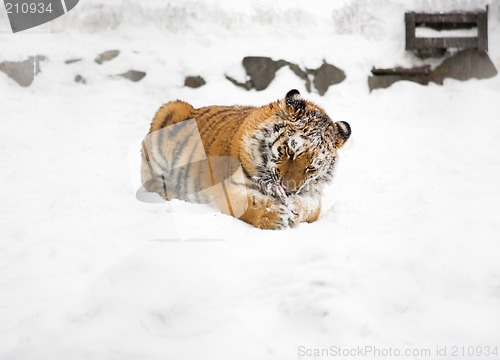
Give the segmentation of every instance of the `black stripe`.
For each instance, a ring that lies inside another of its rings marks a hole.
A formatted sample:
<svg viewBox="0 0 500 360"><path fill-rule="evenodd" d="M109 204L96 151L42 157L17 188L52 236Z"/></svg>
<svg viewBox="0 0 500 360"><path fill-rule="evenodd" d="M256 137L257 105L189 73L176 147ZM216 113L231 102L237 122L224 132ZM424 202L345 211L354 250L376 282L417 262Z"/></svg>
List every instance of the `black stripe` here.
<svg viewBox="0 0 500 360"><path fill-rule="evenodd" d="M234 181L232 177L229 178L230 183L239 187L247 187L246 184L247 183L241 183Z"/></svg>
<svg viewBox="0 0 500 360"><path fill-rule="evenodd" d="M163 137L166 131L169 131L163 127L152 133L153 134L159 132L157 138L157 152L160 154L160 158L163 160L167 167L168 167L168 159L164 156L163 151L161 151L163 143ZM165 170L164 166L159 165L162 169L164 172ZM152 147L154 147L154 145L152 141L151 142ZM159 164L157 159L154 161L158 164ZM153 153L153 158L155 158L154 154ZM150 135L153 136L155 135Z"/></svg>
<svg viewBox="0 0 500 360"><path fill-rule="evenodd" d="M204 110L202 111L198 114L196 114L196 118L198 118L208 113L209 111L210 113L211 108L209 107L204 107L206 108L202 108L198 110Z"/></svg>
<svg viewBox="0 0 500 360"><path fill-rule="evenodd" d="M168 162L164 156L162 152L160 152L160 159L158 159L158 156L156 151L153 151L156 149L147 150L150 157L150 161L155 163L155 165L159 167L162 171L162 172L166 172L168 168ZM165 163L166 169L162 164L162 162ZM153 147L154 145L151 141L151 146ZM164 160L161 162L159 162L159 160Z"/></svg>
<svg viewBox="0 0 500 360"><path fill-rule="evenodd" d="M252 177L244 167L242 162L240 158L238 160L240 161L241 167L244 174L247 178L247 179L252 180Z"/></svg>
<svg viewBox="0 0 500 360"><path fill-rule="evenodd" d="M178 122L180 123L174 124L177 125L177 129L172 129L164 128L156 131L159 131L157 142L157 151L160 155L160 157L164 162L168 168L162 167L164 166L159 165L158 159L156 158L156 162L162 169L164 171L168 170L169 165L172 169L175 165L175 158L173 154L173 160L171 165L167 158L162 150L164 146L164 136L168 131L168 141L173 141L173 136L171 135L176 135L180 131L185 129L187 124L182 124L182 122ZM176 130L172 132L171 130Z"/></svg>
<svg viewBox="0 0 500 360"><path fill-rule="evenodd" d="M182 157L184 148L186 147L191 140L193 140L193 134L198 131L198 129L195 125L195 127L191 132L187 134L183 134L177 141L172 155L173 161L172 167L176 167L177 163L181 157Z"/></svg>
<svg viewBox="0 0 500 360"><path fill-rule="evenodd" d="M210 147L217 139L219 134L224 128L224 126L220 126L215 132L208 143L206 143L204 142L205 149L208 151ZM215 127L215 124L219 124L228 118L230 116L235 114L231 113L226 113L224 116L218 119L217 120L214 125Z"/></svg>
<svg viewBox="0 0 500 360"><path fill-rule="evenodd" d="M283 133L279 134L273 142L267 147L271 148L275 145L274 144L284 137L285 133L284 131Z"/></svg>
<svg viewBox="0 0 500 360"><path fill-rule="evenodd" d="M173 113L171 112L169 112L162 121L160 126L159 129L161 129L165 127L166 123L172 119L173 117Z"/></svg>
<svg viewBox="0 0 500 360"><path fill-rule="evenodd" d="M176 165L178 161L182 156L183 155L183 151L186 147L187 145L191 143L193 134L197 131L198 131L197 126L196 128L192 130L190 134L183 139L182 138L182 143L178 143L175 150L173 163L173 167L178 169L177 177L176 181L176 185L178 188L180 194L183 189L182 183L179 181L182 180L182 175L185 171L185 168L190 166L190 164L189 163L185 165L178 167Z"/></svg>
<svg viewBox="0 0 500 360"><path fill-rule="evenodd" d="M163 187L164 193L164 197L167 197L167 189L165 179L165 177L163 175L161 176L162 180Z"/></svg>
<svg viewBox="0 0 500 360"><path fill-rule="evenodd" d="M217 111L212 114L205 119L199 119L199 120L204 122L204 123L208 122L214 117L218 115L224 114L231 111L235 111L233 107L228 107L224 109L223 110ZM217 118L215 121L208 124L207 125L203 130L204 131L200 131L200 136L203 140L203 135L208 131L216 124L220 121Z"/></svg>
<svg viewBox="0 0 500 360"><path fill-rule="evenodd" d="M192 160L197 149L199 145L196 141L192 150L188 160L187 165L183 166L184 174L184 178L185 182L192 181L194 185L195 183L195 179L189 179L189 175L192 167L193 167ZM181 179L182 181L181 177L182 171L180 171L178 175L177 179L178 185ZM200 181L199 177L197 180ZM207 156L206 153L205 156Z"/></svg>

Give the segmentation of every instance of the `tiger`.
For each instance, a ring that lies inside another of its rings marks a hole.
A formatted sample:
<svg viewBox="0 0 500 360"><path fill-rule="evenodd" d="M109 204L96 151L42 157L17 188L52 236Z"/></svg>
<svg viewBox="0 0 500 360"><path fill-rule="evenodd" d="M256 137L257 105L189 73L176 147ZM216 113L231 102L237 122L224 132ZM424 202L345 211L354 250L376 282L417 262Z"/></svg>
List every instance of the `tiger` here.
<svg viewBox="0 0 500 360"><path fill-rule="evenodd" d="M208 106L195 109L190 103L179 100L166 103L159 108L151 123L150 129L142 143L141 181L146 191L159 194L165 200L176 199L197 203L209 204L221 212L232 216L261 229L281 229L297 226L300 222L315 222L320 215L323 186L332 181L338 156L337 152L351 136L351 126L345 121L333 122L322 108L303 98L298 90L292 89L282 98L261 107L237 105L231 106Z"/></svg>

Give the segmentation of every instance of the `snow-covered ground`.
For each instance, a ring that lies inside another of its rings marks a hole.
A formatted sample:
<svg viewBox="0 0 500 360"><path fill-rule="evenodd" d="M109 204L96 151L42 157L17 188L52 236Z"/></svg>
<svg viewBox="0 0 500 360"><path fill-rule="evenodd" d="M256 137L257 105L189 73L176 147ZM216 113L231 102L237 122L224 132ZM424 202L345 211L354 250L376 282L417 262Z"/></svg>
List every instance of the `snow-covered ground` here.
<svg viewBox="0 0 500 360"><path fill-rule="evenodd" d="M0 71L0 359L10 359L163 359L320 359L340 356L312 356L314 348L375 346L379 349L431 349L435 359L436 346L448 346L446 358L453 358L453 346L500 346L500 75L490 80L446 81L444 86L399 82L387 89L368 93L367 78L372 67L421 65L420 61L404 51L403 12L414 9L480 8L490 3L490 58L500 70L500 2L458 1L323 1L306 3L302 1L163 1L147 2L90 0L40 30L16 34L0 33L0 61L23 60L37 54L48 56L32 86L24 89ZM203 206L174 201L167 203L144 203L135 199L139 183L139 142L147 131L151 117L162 103L179 97L197 106L234 103L261 105L283 96L292 87L327 110L333 119L349 121L354 133L341 154L334 183L326 192L321 220L283 231L263 231ZM262 92L240 90L226 80L224 74L244 80L241 58L248 55L272 56L312 68L326 60L346 71L347 80L331 88L324 97L306 91L303 83L287 67L280 70L271 86ZM196 90L182 87L185 75L203 75L208 85ZM112 76L132 69L148 72L138 84ZM99 53L112 48L122 51L116 59L99 66L93 60ZM79 74L88 80L86 86L72 81ZM0 29L6 29L5 16L0 14ZM84 58L66 66L65 59ZM361 353L347 358L372 358Z"/></svg>

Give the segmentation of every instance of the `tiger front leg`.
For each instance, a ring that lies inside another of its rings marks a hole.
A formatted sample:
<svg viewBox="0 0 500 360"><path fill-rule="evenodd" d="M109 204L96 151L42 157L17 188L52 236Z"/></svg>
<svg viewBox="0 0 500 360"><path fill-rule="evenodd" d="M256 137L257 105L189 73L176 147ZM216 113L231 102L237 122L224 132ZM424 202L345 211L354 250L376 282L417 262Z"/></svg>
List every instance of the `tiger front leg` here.
<svg viewBox="0 0 500 360"><path fill-rule="evenodd" d="M300 222L313 222L318 218L320 210L320 201L319 196L302 196L292 195L287 198L287 204L284 204L280 198L265 194L258 190L249 188L242 184L237 184L233 182L228 182L224 192L225 196L215 197L221 201L212 203L224 213L228 214L262 229L280 229L297 226Z"/></svg>

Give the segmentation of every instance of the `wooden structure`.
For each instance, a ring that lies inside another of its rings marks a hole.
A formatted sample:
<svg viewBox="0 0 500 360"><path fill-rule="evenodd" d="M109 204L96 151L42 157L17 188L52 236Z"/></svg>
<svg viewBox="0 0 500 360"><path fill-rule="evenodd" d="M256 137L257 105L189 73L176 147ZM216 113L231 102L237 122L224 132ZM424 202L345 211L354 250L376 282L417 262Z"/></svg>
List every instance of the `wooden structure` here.
<svg viewBox="0 0 500 360"><path fill-rule="evenodd" d="M410 12L405 14L406 34L406 50L412 50L418 53L431 53L434 51L441 51L449 48L470 49L476 49L482 51L488 51L488 39L487 10L485 11L453 13L446 13L434 14ZM416 37L416 30L419 26L436 30L452 30L477 28L477 36L471 37Z"/></svg>
<svg viewBox="0 0 500 360"><path fill-rule="evenodd" d="M430 82L443 84L444 79L449 78L461 80L467 80L472 78L483 79L490 78L497 75L497 70L487 54L488 46L488 6L485 11L468 12L434 13L421 13L411 12L405 13L406 37L406 50L414 51L419 57L440 56L443 60L440 65L433 69L428 65L410 68L397 67L393 68L373 68L368 79L368 83L370 91L381 88L386 88L398 81L404 80L426 85ZM442 30L450 30L473 29L477 30L475 34L467 36L460 36L446 32L438 33ZM437 33L430 33L435 37L417 37L417 28L436 29ZM447 53L450 48L459 49L459 51Z"/></svg>
<svg viewBox="0 0 500 360"><path fill-rule="evenodd" d="M412 68L405 68L399 67L386 69L380 68L373 68L371 71L373 75L368 78L368 83L370 91L381 88L386 88L398 81L404 80L418 83L422 85L426 85L430 82L432 73L430 65Z"/></svg>

